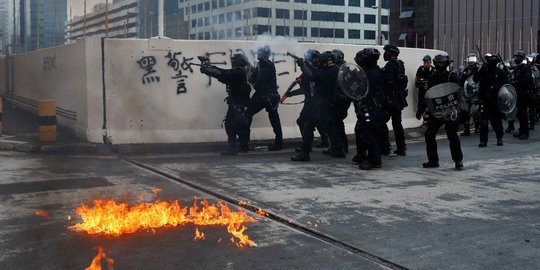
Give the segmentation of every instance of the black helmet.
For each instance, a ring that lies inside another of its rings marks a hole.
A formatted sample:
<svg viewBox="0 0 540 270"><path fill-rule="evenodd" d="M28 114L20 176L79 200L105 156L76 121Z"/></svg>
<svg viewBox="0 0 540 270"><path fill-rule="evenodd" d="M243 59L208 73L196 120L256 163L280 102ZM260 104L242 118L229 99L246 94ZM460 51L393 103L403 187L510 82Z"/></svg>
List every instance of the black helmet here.
<svg viewBox="0 0 540 270"><path fill-rule="evenodd" d="M513 56L514 60L514 62L518 65L520 65L526 58L526 53L523 51L521 50L519 50L515 52Z"/></svg>
<svg viewBox="0 0 540 270"><path fill-rule="evenodd" d="M342 51L338 49L333 49L335 50L332 50L333 55L334 53L335 60L336 62L340 62L344 61L344 55L343 51Z"/></svg>
<svg viewBox="0 0 540 270"><path fill-rule="evenodd" d="M244 52L240 50L236 50L231 56L231 63L232 67L244 67L248 65L249 63L249 61L247 57Z"/></svg>
<svg viewBox="0 0 540 270"><path fill-rule="evenodd" d="M484 57L485 61L488 66L494 66L499 63L499 58L497 56L490 53L487 53Z"/></svg>
<svg viewBox="0 0 540 270"><path fill-rule="evenodd" d="M271 55L271 50L269 46L267 45L265 45L259 48L258 49L257 54L257 58L260 59L268 59Z"/></svg>
<svg viewBox="0 0 540 270"><path fill-rule="evenodd" d="M386 44L388 45L385 45L383 49L386 51L397 54L401 53L400 52L400 51L397 46L390 44Z"/></svg>
<svg viewBox="0 0 540 270"><path fill-rule="evenodd" d="M375 48L364 48L363 50L358 52L355 58L356 63L361 66L368 67L372 66L376 64L380 57L380 52Z"/></svg>
<svg viewBox="0 0 540 270"><path fill-rule="evenodd" d="M320 57L320 52L316 50L312 49L308 49L305 54L304 57L305 61L308 62L318 61L319 55Z"/></svg>
<svg viewBox="0 0 540 270"><path fill-rule="evenodd" d="M445 69L449 66L450 62L449 56L445 54L438 54L433 58L433 62L436 69L441 71L442 70L447 70Z"/></svg>
<svg viewBox="0 0 540 270"><path fill-rule="evenodd" d="M326 51L322 53L321 53L319 57L319 66L323 66L327 65L330 61L334 61L334 54L330 51Z"/></svg>

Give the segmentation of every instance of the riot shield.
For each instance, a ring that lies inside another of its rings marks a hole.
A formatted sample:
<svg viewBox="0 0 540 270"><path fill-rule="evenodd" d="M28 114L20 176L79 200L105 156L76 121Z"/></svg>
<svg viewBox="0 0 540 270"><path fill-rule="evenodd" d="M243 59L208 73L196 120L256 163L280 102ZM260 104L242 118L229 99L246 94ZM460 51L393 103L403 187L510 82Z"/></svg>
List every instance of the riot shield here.
<svg viewBox="0 0 540 270"><path fill-rule="evenodd" d="M517 93L514 87L510 84L504 84L500 89L498 93L498 105L501 112L508 115L509 114L513 112L516 107L517 101Z"/></svg>
<svg viewBox="0 0 540 270"><path fill-rule="evenodd" d="M440 120L456 120L459 115L459 112L463 109L459 106L462 106L459 96L459 85L455 83L450 82L446 83L442 83L432 87L426 92L425 99L428 106L428 109L431 115Z"/></svg>
<svg viewBox="0 0 540 270"><path fill-rule="evenodd" d="M473 77L471 76L469 76L467 80L465 82L463 88L464 97L468 100L474 99L473 98L476 94L477 96L478 90L478 84L473 81Z"/></svg>
<svg viewBox="0 0 540 270"><path fill-rule="evenodd" d="M369 82L367 74L363 68L357 65L350 63L344 63L339 69L338 78L338 82L342 91L344 95L355 101L360 101L368 94L369 88Z"/></svg>

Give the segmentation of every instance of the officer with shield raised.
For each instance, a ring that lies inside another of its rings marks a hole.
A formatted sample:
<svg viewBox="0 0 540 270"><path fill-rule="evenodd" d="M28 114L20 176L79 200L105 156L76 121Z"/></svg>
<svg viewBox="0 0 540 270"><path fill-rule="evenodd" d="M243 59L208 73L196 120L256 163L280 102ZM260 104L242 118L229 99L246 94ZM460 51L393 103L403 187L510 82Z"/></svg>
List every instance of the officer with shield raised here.
<svg viewBox="0 0 540 270"><path fill-rule="evenodd" d="M500 61L498 57L489 53L484 56L484 64L473 77L474 82L479 83L479 89L478 93L479 101L479 109L481 117L480 126L480 143L478 147L487 147L489 129L488 125L488 121L490 121L497 138L497 146L503 146L503 135L502 114L498 107L498 93L500 88L508 82L508 76L497 66Z"/></svg>
<svg viewBox="0 0 540 270"><path fill-rule="evenodd" d="M380 168L382 164L381 153L381 136L386 130L386 123L389 119L389 115L383 106L383 72L377 64L381 52L374 48L366 48L356 54L355 60L358 65L365 70L366 76L364 84L368 86L366 93L354 103L357 116L357 120L355 128L355 132L357 147L357 154L352 161L359 163L359 168L363 170L370 170L374 168Z"/></svg>
<svg viewBox="0 0 540 270"><path fill-rule="evenodd" d="M528 98L533 89L533 82L531 68L526 62L526 56L525 52L520 50L514 53L514 63L518 66L513 70L512 75L510 82L515 88L517 92L517 115L520 125L519 132L513 135L521 140L528 139L529 135L529 126L528 111L529 102Z"/></svg>
<svg viewBox="0 0 540 270"><path fill-rule="evenodd" d="M459 137L457 133L460 123L459 118L462 108L462 103L459 91L459 84L460 80L457 74L448 70L450 63L449 55L444 54L439 54L434 57L433 62L435 66L435 70L429 79L428 84L429 89L425 97L427 106L421 108L417 112L416 116L419 121L424 112L429 114L427 129L425 133L426 149L428 158L427 162L423 163L423 168L434 168L439 167L439 157L437 151L436 135L439 129L444 125L447 136L450 143L450 147L452 159L455 163L455 168L459 170L463 169L463 155Z"/></svg>
<svg viewBox="0 0 540 270"><path fill-rule="evenodd" d="M463 113L462 118L464 130L461 136L470 136L470 127L471 129L470 120L472 116L474 123L474 129L476 134L480 133L479 132L480 126L478 119L473 116L473 106L477 105L478 99L477 93L472 93L472 95L466 97L467 106L467 110ZM479 70L478 57L475 53L470 53L466 59L467 65L464 69L460 75L461 79L460 85L464 85L467 80L468 79L476 74Z"/></svg>

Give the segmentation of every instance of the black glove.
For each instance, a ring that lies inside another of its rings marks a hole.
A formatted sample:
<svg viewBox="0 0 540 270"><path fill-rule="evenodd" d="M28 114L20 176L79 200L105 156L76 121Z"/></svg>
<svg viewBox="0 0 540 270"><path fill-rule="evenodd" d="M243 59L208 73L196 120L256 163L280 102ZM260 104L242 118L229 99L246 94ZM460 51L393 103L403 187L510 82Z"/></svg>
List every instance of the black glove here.
<svg viewBox="0 0 540 270"><path fill-rule="evenodd" d="M300 58L296 60L297 65L301 67L302 66L304 65L304 60Z"/></svg>
<svg viewBox="0 0 540 270"><path fill-rule="evenodd" d="M419 111L417 111L416 114L416 118L417 120L421 120L422 116L423 113Z"/></svg>

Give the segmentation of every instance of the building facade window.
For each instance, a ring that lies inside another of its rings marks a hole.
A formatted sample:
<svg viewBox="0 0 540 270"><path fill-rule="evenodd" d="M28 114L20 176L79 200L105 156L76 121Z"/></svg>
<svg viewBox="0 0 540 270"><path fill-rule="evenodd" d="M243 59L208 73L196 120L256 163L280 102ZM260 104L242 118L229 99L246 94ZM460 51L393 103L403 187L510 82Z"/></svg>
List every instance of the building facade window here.
<svg viewBox="0 0 540 270"><path fill-rule="evenodd" d="M344 22L344 13L334 12L326 12L312 11L311 18L312 21L327 21Z"/></svg>
<svg viewBox="0 0 540 270"><path fill-rule="evenodd" d="M376 1L374 0L364 0L364 7L368 7L370 8L374 6L376 6Z"/></svg>
<svg viewBox="0 0 540 270"><path fill-rule="evenodd" d="M349 13L348 22L351 23L361 23L361 18L360 14Z"/></svg>
<svg viewBox="0 0 540 270"><path fill-rule="evenodd" d="M364 32L364 39L369 40L375 40L376 36L376 31L366 30Z"/></svg>
<svg viewBox="0 0 540 270"><path fill-rule="evenodd" d="M274 33L278 36L289 36L289 27L287 26L276 26L276 33Z"/></svg>
<svg viewBox="0 0 540 270"><path fill-rule="evenodd" d="M307 0L294 0L295 3L307 3Z"/></svg>
<svg viewBox="0 0 540 270"><path fill-rule="evenodd" d="M269 8L254 8L252 12L253 13L253 17L263 17L267 18L271 17L271 9Z"/></svg>
<svg viewBox="0 0 540 270"><path fill-rule="evenodd" d="M349 29L348 32L348 38L351 39L360 39L360 30Z"/></svg>
<svg viewBox="0 0 540 270"><path fill-rule="evenodd" d="M308 20L308 11L302 10L304 11L300 10L294 10L294 19L299 20Z"/></svg>
<svg viewBox="0 0 540 270"><path fill-rule="evenodd" d="M344 6L344 0L312 0L311 4L320 4L329 5Z"/></svg>
<svg viewBox="0 0 540 270"><path fill-rule="evenodd" d="M384 15L382 15L381 18L381 24L387 24L385 25L389 24L389 20L388 16Z"/></svg>
<svg viewBox="0 0 540 270"><path fill-rule="evenodd" d="M311 28L311 37L333 38L335 34L335 38L344 38L344 29L340 29L322 28Z"/></svg>
<svg viewBox="0 0 540 270"><path fill-rule="evenodd" d="M349 6L354 6L359 7L361 6L360 1L361 0L349 0Z"/></svg>
<svg viewBox="0 0 540 270"><path fill-rule="evenodd" d="M307 27L294 27L294 36L298 37L307 36L308 34Z"/></svg>
<svg viewBox="0 0 540 270"><path fill-rule="evenodd" d="M290 17L290 13L288 9L277 9L276 8L275 13L276 18L283 19L289 19Z"/></svg>
<svg viewBox="0 0 540 270"><path fill-rule="evenodd" d="M369 24L375 24L376 22L376 16L374 15L365 14L364 17L364 23Z"/></svg>

